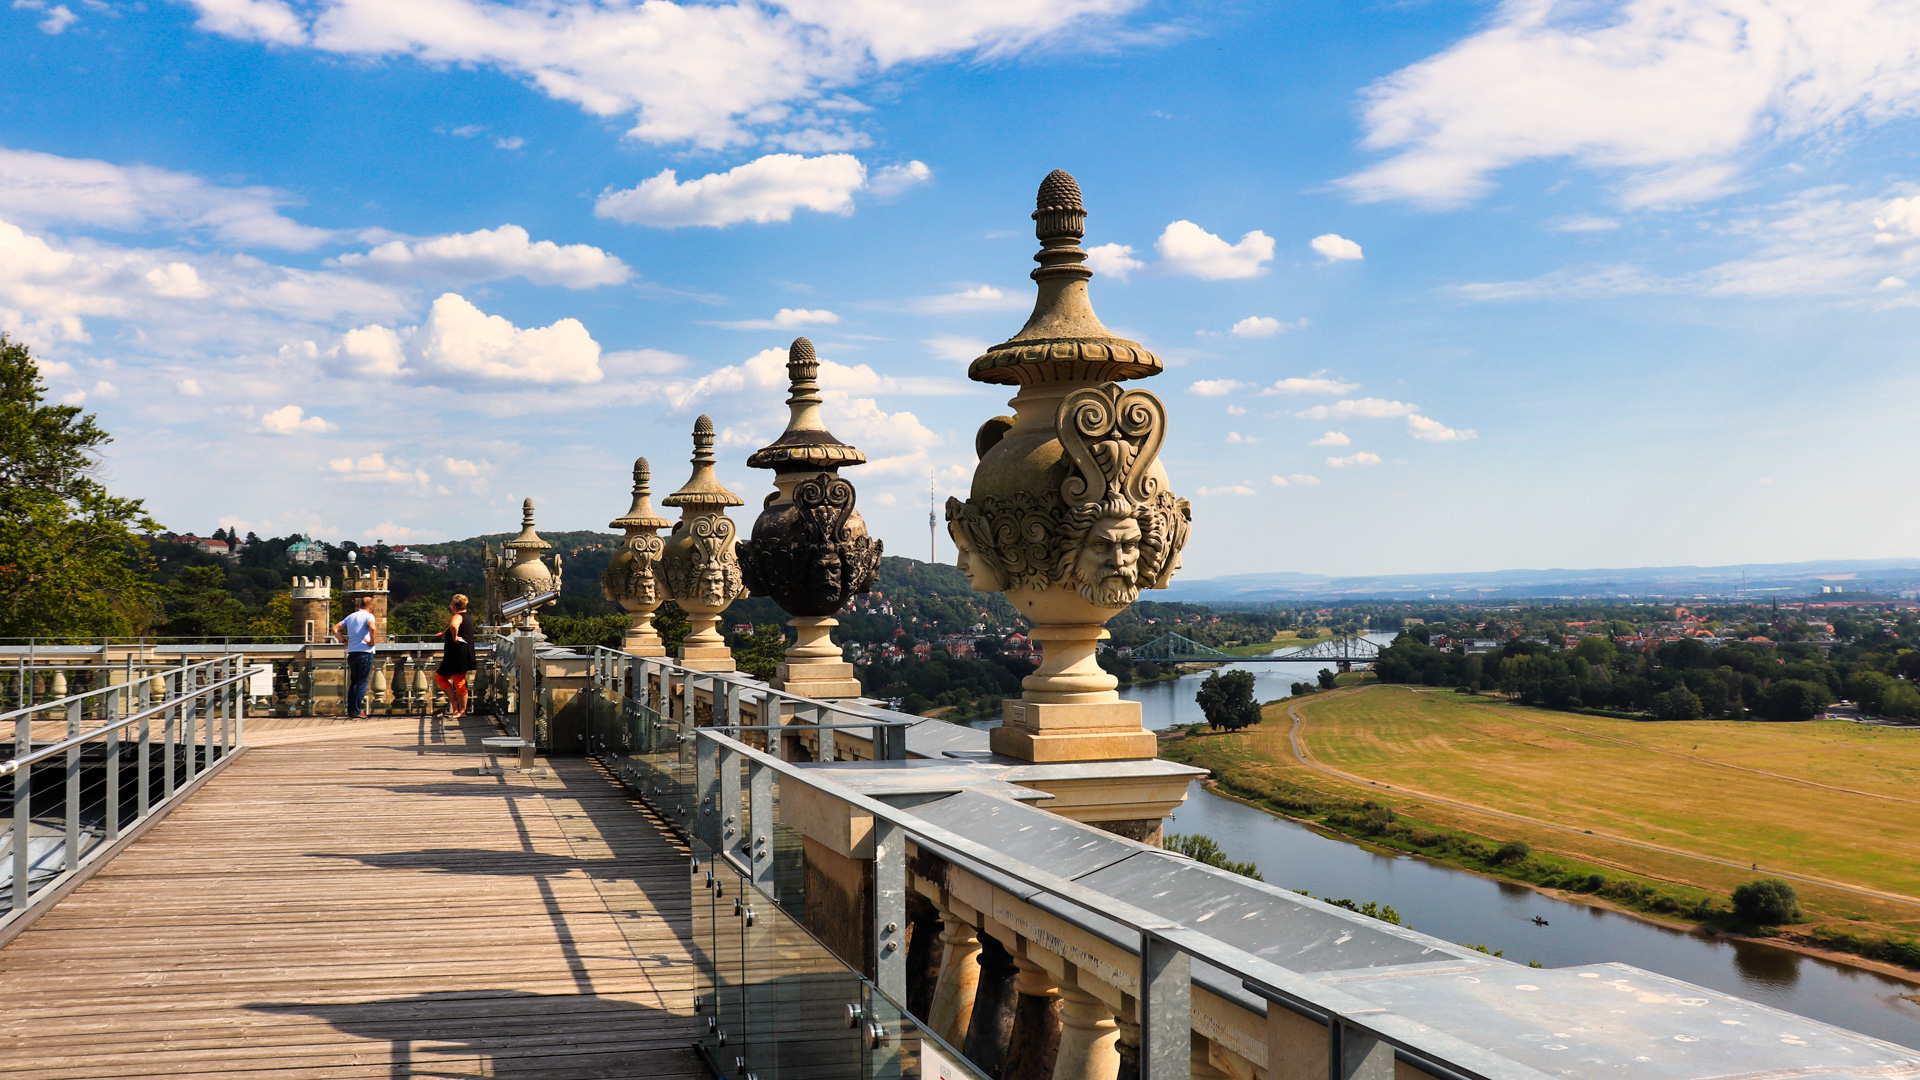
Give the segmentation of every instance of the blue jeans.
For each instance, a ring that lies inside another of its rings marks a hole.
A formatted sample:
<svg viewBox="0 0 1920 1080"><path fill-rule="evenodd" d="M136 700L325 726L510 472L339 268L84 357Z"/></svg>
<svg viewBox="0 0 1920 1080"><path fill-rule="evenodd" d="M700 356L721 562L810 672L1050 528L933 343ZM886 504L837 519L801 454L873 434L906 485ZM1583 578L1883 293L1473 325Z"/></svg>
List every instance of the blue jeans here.
<svg viewBox="0 0 1920 1080"><path fill-rule="evenodd" d="M347 653L349 678L348 707L347 711L350 716L365 716L364 707L373 666L373 653L369 651L359 651Z"/></svg>

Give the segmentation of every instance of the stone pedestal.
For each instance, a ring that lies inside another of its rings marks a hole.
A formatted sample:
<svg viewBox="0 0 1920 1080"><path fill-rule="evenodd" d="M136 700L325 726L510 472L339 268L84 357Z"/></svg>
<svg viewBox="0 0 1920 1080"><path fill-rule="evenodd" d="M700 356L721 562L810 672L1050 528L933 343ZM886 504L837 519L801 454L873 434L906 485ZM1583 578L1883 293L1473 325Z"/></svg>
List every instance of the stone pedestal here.
<svg viewBox="0 0 1920 1080"><path fill-rule="evenodd" d="M831 629L839 624L835 618L799 616L790 620L798 635L797 641L785 651L785 662L779 665L771 686L799 696L822 699L860 697L861 689L852 664L842 660L842 651L831 639Z"/></svg>

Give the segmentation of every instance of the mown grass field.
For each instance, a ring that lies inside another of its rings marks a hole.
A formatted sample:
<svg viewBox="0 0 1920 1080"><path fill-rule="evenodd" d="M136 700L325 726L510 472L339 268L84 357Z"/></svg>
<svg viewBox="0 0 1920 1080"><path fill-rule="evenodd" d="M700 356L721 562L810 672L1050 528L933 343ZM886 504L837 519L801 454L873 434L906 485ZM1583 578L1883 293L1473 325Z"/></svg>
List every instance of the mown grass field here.
<svg viewBox="0 0 1920 1080"><path fill-rule="evenodd" d="M1371 686L1357 692L1316 696L1300 706L1306 750L1319 763L1360 779L1343 782L1297 763L1286 740L1291 724L1284 705L1268 707L1264 723L1241 734L1203 736L1192 760L1220 771L1267 778L1342 797L1374 799L1413 819L1507 840L1726 895L1736 884L1776 870L1916 899L1910 903L1795 883L1813 920L1855 920L1908 936L1920 930L1920 731L1872 727L1837 721L1785 724L1708 721L1669 725L1581 716L1395 686ZM1419 793L1596 834L1562 832L1423 800ZM1612 836L1739 863L1738 869L1618 843Z"/></svg>

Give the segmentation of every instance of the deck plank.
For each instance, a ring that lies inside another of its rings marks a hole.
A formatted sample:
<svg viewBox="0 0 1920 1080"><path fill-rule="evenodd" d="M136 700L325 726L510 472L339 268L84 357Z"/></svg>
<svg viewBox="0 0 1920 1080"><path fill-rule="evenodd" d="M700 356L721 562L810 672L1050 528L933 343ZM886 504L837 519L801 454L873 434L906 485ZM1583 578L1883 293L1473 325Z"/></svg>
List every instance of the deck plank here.
<svg viewBox="0 0 1920 1080"><path fill-rule="evenodd" d="M448 726L412 716L353 722L341 720L249 721L249 752L0 953L0 1074L13 1079L210 1076L225 1080L427 1076L696 1078L706 1075L695 1058L686 853L643 809L587 761L556 759L545 777L489 776L479 738L494 732L478 719Z"/></svg>

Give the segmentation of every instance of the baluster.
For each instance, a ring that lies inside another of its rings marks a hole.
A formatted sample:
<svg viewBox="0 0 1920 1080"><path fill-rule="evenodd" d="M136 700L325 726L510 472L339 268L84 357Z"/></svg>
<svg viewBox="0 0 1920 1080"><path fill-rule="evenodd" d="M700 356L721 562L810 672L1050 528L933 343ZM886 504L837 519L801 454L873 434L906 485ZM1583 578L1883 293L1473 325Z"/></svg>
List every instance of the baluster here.
<svg viewBox="0 0 1920 1080"><path fill-rule="evenodd" d="M65 854L62 870L73 870L78 866L80 832L79 823L81 800L81 746L75 745L68 749L66 756ZM67 737L72 738L80 733L82 727L81 702L75 701L67 705Z"/></svg>

